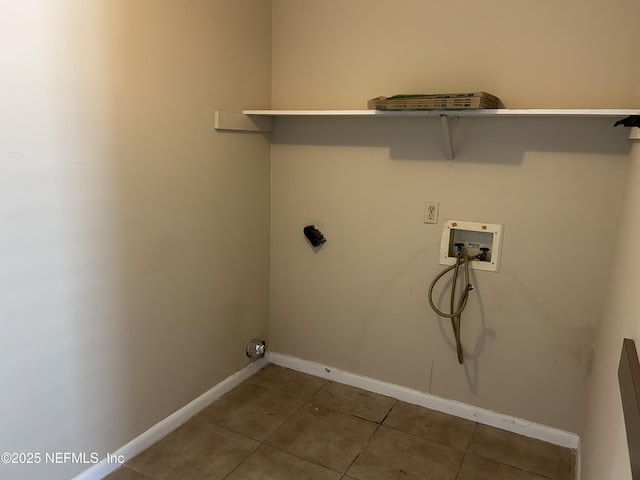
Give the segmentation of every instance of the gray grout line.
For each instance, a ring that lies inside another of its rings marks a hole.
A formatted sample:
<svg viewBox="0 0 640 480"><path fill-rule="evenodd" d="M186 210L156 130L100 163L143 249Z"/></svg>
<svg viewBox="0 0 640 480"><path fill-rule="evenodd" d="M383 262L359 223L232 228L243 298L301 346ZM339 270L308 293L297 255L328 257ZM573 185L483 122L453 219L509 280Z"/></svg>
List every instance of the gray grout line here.
<svg viewBox="0 0 640 480"><path fill-rule="evenodd" d="M125 467L125 466L131 470L141 475L150 480L154 480L154 478L150 476L146 473L131 465L127 463L125 463L121 468Z"/></svg>
<svg viewBox="0 0 640 480"><path fill-rule="evenodd" d="M343 473L343 478L349 470L368 446L370 442L373 437L383 425L384 422L389 415L391 411L398 402L398 400L394 398L394 402L384 417L380 422L374 422L378 424L376 428L372 433L367 440L358 454L354 458L348 466ZM356 417L359 418L361 417Z"/></svg>
<svg viewBox="0 0 640 480"><path fill-rule="evenodd" d="M252 456L256 453L256 452L262 445L262 443L259 443L256 447L255 449L254 449L243 459L233 468L226 474L222 478L222 480L229 477L232 473L236 470ZM247 438L249 437L244 437Z"/></svg>

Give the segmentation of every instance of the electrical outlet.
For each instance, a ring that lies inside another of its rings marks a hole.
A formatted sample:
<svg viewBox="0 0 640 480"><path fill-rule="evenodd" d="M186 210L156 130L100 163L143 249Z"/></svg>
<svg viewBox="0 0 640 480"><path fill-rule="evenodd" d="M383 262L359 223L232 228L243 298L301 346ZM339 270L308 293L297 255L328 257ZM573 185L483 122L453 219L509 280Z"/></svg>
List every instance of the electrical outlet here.
<svg viewBox="0 0 640 480"><path fill-rule="evenodd" d="M431 224L436 224L438 220L438 216L439 204L438 202L430 202L425 202L425 206L424 223Z"/></svg>

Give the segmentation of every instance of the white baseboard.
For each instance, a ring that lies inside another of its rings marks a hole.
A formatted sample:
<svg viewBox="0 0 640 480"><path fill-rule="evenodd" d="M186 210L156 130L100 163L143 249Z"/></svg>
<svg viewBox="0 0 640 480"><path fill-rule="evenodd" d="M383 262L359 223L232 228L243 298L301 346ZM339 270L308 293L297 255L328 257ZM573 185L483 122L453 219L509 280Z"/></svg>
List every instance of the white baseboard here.
<svg viewBox="0 0 640 480"><path fill-rule="evenodd" d="M167 435L217 399L268 364L268 358L262 358L250 364L241 370L231 375L191 402L167 417L110 455L111 457L120 459L125 463ZM121 463L112 463L105 460L78 474L73 480L100 480L120 467Z"/></svg>
<svg viewBox="0 0 640 480"><path fill-rule="evenodd" d="M575 471L574 479L576 480L580 480L581 476L581 443L579 440L579 444L576 450Z"/></svg>
<svg viewBox="0 0 640 480"><path fill-rule="evenodd" d="M274 364L330 380L384 395L409 403L425 407L518 434L568 448L579 449L579 436L573 433L470 405L458 401L450 400L420 391L341 370L325 365L274 352L270 352L269 361Z"/></svg>

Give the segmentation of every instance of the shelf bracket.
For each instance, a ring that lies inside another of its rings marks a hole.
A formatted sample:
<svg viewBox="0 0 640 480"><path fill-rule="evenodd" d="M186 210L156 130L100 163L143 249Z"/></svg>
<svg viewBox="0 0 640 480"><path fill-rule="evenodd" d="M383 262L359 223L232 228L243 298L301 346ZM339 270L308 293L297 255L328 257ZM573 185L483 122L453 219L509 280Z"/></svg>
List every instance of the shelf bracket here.
<svg viewBox="0 0 640 480"><path fill-rule="evenodd" d="M227 131L248 132L265 133L272 132L274 121L273 116L246 115L242 113L226 112L215 110L214 128L219 131Z"/></svg>
<svg viewBox="0 0 640 480"><path fill-rule="evenodd" d="M447 115L444 114L440 115L442 128L443 132L444 142L445 151L448 159L453 161L454 157L452 137L453 131L456 125L458 120L458 116L451 117Z"/></svg>

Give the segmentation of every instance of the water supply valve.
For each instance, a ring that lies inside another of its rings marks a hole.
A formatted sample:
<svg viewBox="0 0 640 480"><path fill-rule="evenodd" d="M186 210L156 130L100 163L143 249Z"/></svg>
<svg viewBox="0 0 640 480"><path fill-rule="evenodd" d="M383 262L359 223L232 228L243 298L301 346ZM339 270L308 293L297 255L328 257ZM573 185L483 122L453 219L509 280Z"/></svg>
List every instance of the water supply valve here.
<svg viewBox="0 0 640 480"><path fill-rule="evenodd" d="M469 267L477 270L498 271L500 258L503 226L494 224L449 220L444 223L441 241L440 256L440 265L455 265L457 256L464 255L471 259Z"/></svg>

